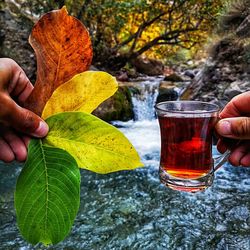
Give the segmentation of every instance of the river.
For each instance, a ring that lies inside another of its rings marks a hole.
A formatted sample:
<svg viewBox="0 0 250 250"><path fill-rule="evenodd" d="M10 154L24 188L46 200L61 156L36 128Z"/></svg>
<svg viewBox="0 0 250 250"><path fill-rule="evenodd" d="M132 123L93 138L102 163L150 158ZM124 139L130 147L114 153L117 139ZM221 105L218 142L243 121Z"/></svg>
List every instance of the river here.
<svg viewBox="0 0 250 250"><path fill-rule="evenodd" d="M236 168L227 164L217 171L213 186L204 192L193 194L178 192L169 189L160 184L158 176L160 145L159 126L154 114L153 106L157 93L157 88L160 78L150 78L141 81L141 85L144 89L144 96L133 96L135 115L136 121L123 122L115 121L114 123L131 141L139 153L145 166L133 171L125 171L104 175L100 175L82 170L81 199L80 209L70 235L61 243L47 249L63 249L67 250L80 249L139 249L200 250L250 250L250 168ZM13 203L13 196L16 178L22 166L18 163L7 165L0 162L0 250L17 249L21 250L32 249L46 249L40 245L34 247L26 243L19 234L16 224ZM217 154L215 147L212 153Z"/></svg>

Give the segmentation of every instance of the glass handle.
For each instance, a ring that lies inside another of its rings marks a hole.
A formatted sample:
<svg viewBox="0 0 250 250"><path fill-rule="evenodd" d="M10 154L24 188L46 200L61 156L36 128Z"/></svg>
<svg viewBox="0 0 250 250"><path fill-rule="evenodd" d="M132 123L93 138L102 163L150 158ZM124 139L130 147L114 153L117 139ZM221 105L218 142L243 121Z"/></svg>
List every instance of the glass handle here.
<svg viewBox="0 0 250 250"><path fill-rule="evenodd" d="M213 172L217 171L223 164L227 162L231 152L230 152L228 149L225 153L218 157L214 158L215 163L214 170Z"/></svg>

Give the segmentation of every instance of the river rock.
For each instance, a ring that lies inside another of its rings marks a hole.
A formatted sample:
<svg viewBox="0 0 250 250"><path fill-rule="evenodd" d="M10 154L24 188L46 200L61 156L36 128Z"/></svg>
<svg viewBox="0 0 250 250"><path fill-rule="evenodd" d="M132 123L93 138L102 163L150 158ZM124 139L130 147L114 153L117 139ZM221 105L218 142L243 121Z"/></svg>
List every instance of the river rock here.
<svg viewBox="0 0 250 250"><path fill-rule="evenodd" d="M151 59L138 57L138 58L135 59L131 61L132 65L135 67L138 72L151 76L153 76L162 75L164 71L164 66L162 62L154 59Z"/></svg>
<svg viewBox="0 0 250 250"><path fill-rule="evenodd" d="M115 120L126 121L133 119L134 114L133 113L133 108L131 96L129 88L126 86L119 86L119 87L116 93L110 98L104 102L95 110L93 114L106 121L111 121Z"/></svg>
<svg viewBox="0 0 250 250"><path fill-rule="evenodd" d="M156 101L156 103L167 101L173 101L178 99L178 93L175 88L176 88L178 83L170 81L165 81L165 80L160 82L158 90L158 95Z"/></svg>
<svg viewBox="0 0 250 250"><path fill-rule="evenodd" d="M159 87L159 92L162 90L166 89L170 89L175 88L177 84L176 83L171 81L166 81L164 80L160 82Z"/></svg>
<svg viewBox="0 0 250 250"><path fill-rule="evenodd" d="M194 70L189 69L184 71L184 75L189 77L189 78L193 79L198 72Z"/></svg>
<svg viewBox="0 0 250 250"><path fill-rule="evenodd" d="M162 89L159 93L156 100L156 103L167 101L174 101L178 99L178 92L173 89Z"/></svg>
<svg viewBox="0 0 250 250"><path fill-rule="evenodd" d="M164 81L176 82L180 82L184 81L182 77L175 73L171 74L167 76L165 76Z"/></svg>

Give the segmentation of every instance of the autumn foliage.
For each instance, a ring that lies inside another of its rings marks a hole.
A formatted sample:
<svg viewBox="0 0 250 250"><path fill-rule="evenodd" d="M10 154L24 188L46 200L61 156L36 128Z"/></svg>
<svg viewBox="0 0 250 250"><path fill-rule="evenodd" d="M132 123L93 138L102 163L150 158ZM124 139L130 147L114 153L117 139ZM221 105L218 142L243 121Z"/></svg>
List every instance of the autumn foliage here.
<svg viewBox="0 0 250 250"><path fill-rule="evenodd" d="M94 63L106 66L115 66L119 68L127 62L141 55L162 59L171 55L184 48L190 49L195 52L206 41L208 36L214 28L217 23L218 13L225 3L225 1L219 0L175 0L171 1L159 0L142 0L138 1L132 0L98 0L94 1L90 0L80 1L65 0L55 1L43 1L43 4L35 4L33 0L23 1L22 7L24 11L26 9L35 14L40 14L66 5L69 13L82 21L89 31L92 40L94 52Z"/></svg>
<svg viewBox="0 0 250 250"><path fill-rule="evenodd" d="M41 115L43 109L46 103L51 96L53 92L57 87L71 79L76 74L86 71L90 66L92 59L92 52L91 41L88 32L81 22L75 18L68 15L66 8L63 8L59 11L52 11L41 18L34 27L30 36L29 41L35 51L37 59L37 78L34 90L27 101L26 106L37 114Z"/></svg>

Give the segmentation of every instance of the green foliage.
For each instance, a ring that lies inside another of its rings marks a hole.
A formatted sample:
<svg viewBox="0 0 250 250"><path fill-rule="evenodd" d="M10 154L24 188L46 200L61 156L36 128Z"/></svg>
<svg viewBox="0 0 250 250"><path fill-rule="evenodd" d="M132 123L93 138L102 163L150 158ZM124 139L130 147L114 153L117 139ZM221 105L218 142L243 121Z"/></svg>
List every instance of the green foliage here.
<svg viewBox="0 0 250 250"><path fill-rule="evenodd" d="M165 63L165 64L170 65L174 65L185 62L191 59L192 59L191 51L186 49L180 49L175 53L174 53L166 58Z"/></svg>
<svg viewBox="0 0 250 250"><path fill-rule="evenodd" d="M78 166L74 158L65 151L61 149L49 147L42 144L41 140L33 139L29 145L29 151L28 158L17 180L15 195L15 205L18 225L22 234L27 241L33 244L41 242L45 244L55 244L64 239L69 232L73 223L79 208L80 198L80 175Z"/></svg>
<svg viewBox="0 0 250 250"><path fill-rule="evenodd" d="M197 48L207 39L207 35L212 31L217 21L217 14L225 1L219 0L176 0L172 1L158 0L142 0L138 1L132 0L98 0L94 1L90 0L78 0L74 1L70 0L60 1L40 1L36 2L29 0L23 2L23 6L29 6L33 14L43 13L52 9L58 8L64 3L71 14L78 18L87 26L91 36L95 53L94 60L95 63L104 63L106 67L108 62L115 65L118 61L112 61L115 57L119 56L119 62L124 66L127 61L140 55L144 54L149 57L165 58L182 48ZM126 58L123 63L121 57Z"/></svg>

